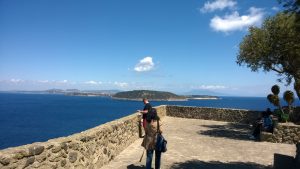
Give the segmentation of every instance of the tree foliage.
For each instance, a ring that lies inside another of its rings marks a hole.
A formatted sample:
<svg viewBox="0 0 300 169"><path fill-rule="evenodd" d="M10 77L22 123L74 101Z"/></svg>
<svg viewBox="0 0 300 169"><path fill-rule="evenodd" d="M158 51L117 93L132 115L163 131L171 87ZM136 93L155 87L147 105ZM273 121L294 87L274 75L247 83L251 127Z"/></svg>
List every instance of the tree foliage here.
<svg viewBox="0 0 300 169"><path fill-rule="evenodd" d="M261 69L267 72L274 71L278 73L279 77L279 81L285 80L286 84L288 85L294 80L296 84L300 83L300 30L297 21L298 14L294 12L281 12L274 16L275 17L270 17L265 20L261 28L255 27L251 27L249 30L249 34L245 36L240 44L239 48L239 52L237 56L237 62L240 66L245 65L253 71L257 71ZM300 90L296 91L300 100Z"/></svg>

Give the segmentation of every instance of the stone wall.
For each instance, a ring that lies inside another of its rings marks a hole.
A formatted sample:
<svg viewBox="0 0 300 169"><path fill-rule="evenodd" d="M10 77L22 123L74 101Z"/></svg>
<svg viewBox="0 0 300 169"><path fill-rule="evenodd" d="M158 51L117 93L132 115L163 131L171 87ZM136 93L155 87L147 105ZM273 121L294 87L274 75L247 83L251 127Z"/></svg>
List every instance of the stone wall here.
<svg viewBox="0 0 300 169"><path fill-rule="evenodd" d="M236 109L218 108L197 107L177 106L167 106L167 116L179 117L184 118L203 119L207 120L224 121L228 122L247 123L245 124L253 123L260 113L257 111L252 111L240 109Z"/></svg>
<svg viewBox="0 0 300 169"><path fill-rule="evenodd" d="M175 106L167 106L166 108L167 116L186 118L200 119L211 120L231 122L244 123L249 124L254 122L258 116L259 111L252 111L240 109L235 109L215 108L197 107ZM274 129L274 133L261 132L261 141L264 141L278 143L282 143L295 144L300 143L300 126L292 123L279 123Z"/></svg>
<svg viewBox="0 0 300 169"><path fill-rule="evenodd" d="M122 151L138 138L139 129L138 124L139 119L136 112L135 114L113 121L71 136L54 139L44 142L40 142L17 147L5 149L0 151L0 169L20 169L27 168L29 169L34 168L51 169L62 168L97 169L106 164L113 159ZM166 106L160 106L155 108L157 108L158 114L162 117L166 115Z"/></svg>
<svg viewBox="0 0 300 169"><path fill-rule="evenodd" d="M295 144L300 143L300 125L296 125L292 123L279 123L274 129L273 135L272 133L262 132L261 135L261 141L265 141L277 143L282 143Z"/></svg>

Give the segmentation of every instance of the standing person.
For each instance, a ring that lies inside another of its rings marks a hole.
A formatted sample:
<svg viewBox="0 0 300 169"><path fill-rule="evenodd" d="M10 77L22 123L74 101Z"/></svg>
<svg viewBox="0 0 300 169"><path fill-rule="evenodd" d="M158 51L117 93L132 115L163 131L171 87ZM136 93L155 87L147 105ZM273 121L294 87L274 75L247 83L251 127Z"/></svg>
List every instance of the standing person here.
<svg viewBox="0 0 300 169"><path fill-rule="evenodd" d="M160 118L158 117L157 113L154 113L149 116L147 116L151 118L147 118L147 122L145 126L145 136L142 143L142 146L146 149L147 153L146 165L146 169L151 169L153 154L155 150L155 152L155 169L160 169L161 159L161 153L160 151L156 151L155 148L156 148L157 134L162 132L159 122Z"/></svg>
<svg viewBox="0 0 300 169"><path fill-rule="evenodd" d="M147 98L143 98L143 101L144 105L145 105L143 110L139 110L139 112L143 114L143 118L142 116L143 120L143 126L144 130L147 122L146 121L147 114L152 108L152 107Z"/></svg>

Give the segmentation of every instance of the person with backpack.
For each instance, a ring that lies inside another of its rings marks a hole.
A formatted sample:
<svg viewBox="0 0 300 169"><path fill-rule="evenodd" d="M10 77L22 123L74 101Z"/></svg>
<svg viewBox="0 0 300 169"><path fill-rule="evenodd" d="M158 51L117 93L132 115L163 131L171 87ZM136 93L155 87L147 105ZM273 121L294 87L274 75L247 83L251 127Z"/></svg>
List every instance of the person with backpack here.
<svg viewBox="0 0 300 169"><path fill-rule="evenodd" d="M153 107L152 110L148 112L145 120L147 121L145 125L145 135L143 140L142 145L146 150L147 154L146 163L146 169L151 169L153 154L155 151L155 169L160 169L161 159L161 154L162 152L157 150L157 141L158 135L162 133L162 131L159 123L160 119L155 109Z"/></svg>
<svg viewBox="0 0 300 169"><path fill-rule="evenodd" d="M142 115L143 123L142 122L143 126L144 130L147 122L146 117L147 117L147 113L152 109L152 107L147 98L143 98L143 101L144 105L145 105L143 110L138 110L141 114L142 112L143 117Z"/></svg>

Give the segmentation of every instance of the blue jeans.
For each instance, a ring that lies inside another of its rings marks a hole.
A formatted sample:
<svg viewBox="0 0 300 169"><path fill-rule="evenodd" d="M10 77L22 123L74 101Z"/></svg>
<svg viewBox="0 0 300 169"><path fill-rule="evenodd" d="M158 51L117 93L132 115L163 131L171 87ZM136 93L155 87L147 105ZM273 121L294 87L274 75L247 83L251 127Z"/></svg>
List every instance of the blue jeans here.
<svg viewBox="0 0 300 169"><path fill-rule="evenodd" d="M151 169L153 154L154 150L147 150L147 154L146 165L146 169ZM155 151L155 169L160 169L161 157L161 152Z"/></svg>

